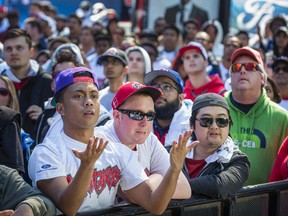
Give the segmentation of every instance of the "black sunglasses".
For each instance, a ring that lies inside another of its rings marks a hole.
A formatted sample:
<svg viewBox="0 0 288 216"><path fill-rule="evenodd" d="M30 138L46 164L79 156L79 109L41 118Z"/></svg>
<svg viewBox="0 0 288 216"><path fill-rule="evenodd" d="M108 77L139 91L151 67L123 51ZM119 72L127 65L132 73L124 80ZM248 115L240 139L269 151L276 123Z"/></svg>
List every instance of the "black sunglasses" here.
<svg viewBox="0 0 288 216"><path fill-rule="evenodd" d="M284 72L288 73L288 66L283 66L285 67L275 67L273 71L273 72L277 74L278 73L282 70Z"/></svg>
<svg viewBox="0 0 288 216"><path fill-rule="evenodd" d="M146 115L148 121L150 121L154 120L156 114L155 112L143 113L145 112L131 110L119 109L120 112L124 114L128 115L128 117L134 120L139 121L143 120Z"/></svg>
<svg viewBox="0 0 288 216"><path fill-rule="evenodd" d="M242 66L244 66L245 70L248 71L253 71L260 70L259 66L255 63L236 63L232 64L232 71L233 73L237 73L241 71Z"/></svg>
<svg viewBox="0 0 288 216"><path fill-rule="evenodd" d="M168 83L155 83L157 84L152 84L152 86L158 88L159 90L159 88L164 92L171 92L174 88L178 93L178 89L172 85Z"/></svg>
<svg viewBox="0 0 288 216"><path fill-rule="evenodd" d="M9 90L5 88L0 88L0 95L5 96L7 96L9 94Z"/></svg>
<svg viewBox="0 0 288 216"><path fill-rule="evenodd" d="M212 123L213 125L214 119L214 118L202 117L204 118L197 119L195 120L199 121L200 126L205 127L211 127ZM230 121L228 118L215 118L215 120L218 127L223 128L227 127Z"/></svg>

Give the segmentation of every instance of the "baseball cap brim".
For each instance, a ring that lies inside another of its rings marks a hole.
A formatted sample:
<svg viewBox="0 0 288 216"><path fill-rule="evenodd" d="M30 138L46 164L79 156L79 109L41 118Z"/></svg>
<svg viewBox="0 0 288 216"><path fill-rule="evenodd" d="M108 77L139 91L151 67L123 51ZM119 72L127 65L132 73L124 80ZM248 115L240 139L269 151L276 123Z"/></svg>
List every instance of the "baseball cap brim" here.
<svg viewBox="0 0 288 216"><path fill-rule="evenodd" d="M184 46L186 47L182 47L179 51L179 55L182 56L183 56L184 53L189 50L195 50L199 52L200 52L203 56L202 51L199 47L193 46Z"/></svg>
<svg viewBox="0 0 288 216"><path fill-rule="evenodd" d="M127 63L124 59L117 55L111 54L104 54L99 57L97 62L98 64L102 64L103 60L107 59L109 57L115 58L119 60L120 60L126 67Z"/></svg>
<svg viewBox="0 0 288 216"><path fill-rule="evenodd" d="M232 65L238 57L244 55L249 55L251 57L257 62L262 65L263 65L263 62L261 58L257 58L256 53L254 53L251 49L251 48L242 47L242 48L237 49L239 50L234 51L231 57L231 59Z"/></svg>

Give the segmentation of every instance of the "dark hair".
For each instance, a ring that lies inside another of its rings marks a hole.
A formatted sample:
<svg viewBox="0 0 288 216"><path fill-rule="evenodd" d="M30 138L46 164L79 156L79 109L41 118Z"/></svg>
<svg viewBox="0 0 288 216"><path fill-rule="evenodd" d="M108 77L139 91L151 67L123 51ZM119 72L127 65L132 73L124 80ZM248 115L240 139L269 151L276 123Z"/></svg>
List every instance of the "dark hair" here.
<svg viewBox="0 0 288 216"><path fill-rule="evenodd" d="M172 30L176 32L177 36L181 35L180 34L180 30L178 29L179 28L174 25L168 25L164 27L163 32L167 30Z"/></svg>
<svg viewBox="0 0 288 216"><path fill-rule="evenodd" d="M64 44L66 43L70 43L70 40L68 38L64 37L57 37L55 38L54 38L49 41L47 46L49 50L50 50L52 46L56 43L60 43Z"/></svg>
<svg viewBox="0 0 288 216"><path fill-rule="evenodd" d="M86 26L82 26L81 29L81 31L86 30L90 31L90 32L94 37L94 30L90 27Z"/></svg>
<svg viewBox="0 0 288 216"><path fill-rule="evenodd" d="M146 43L141 43L139 46L143 48L143 46L148 46L154 50L156 55L156 57L157 57L159 53L158 54L158 50L156 46L151 42L144 42Z"/></svg>
<svg viewBox="0 0 288 216"><path fill-rule="evenodd" d="M190 19L184 22L183 24L184 28L187 24L192 24L196 25L197 29L199 30L200 29L200 25L197 19L191 18Z"/></svg>
<svg viewBox="0 0 288 216"><path fill-rule="evenodd" d="M33 47L32 46L32 42L31 37L27 31L26 30L18 29L20 28L16 28L8 30L4 38L4 42L9 39L12 39L20 37L24 37L27 43L29 48Z"/></svg>
<svg viewBox="0 0 288 216"><path fill-rule="evenodd" d="M80 26L82 23L82 19L75 14L70 14L69 17L69 19L74 18L76 19Z"/></svg>
<svg viewBox="0 0 288 216"><path fill-rule="evenodd" d="M96 45L99 41L109 41L107 42L111 45L109 46L112 46L112 40L110 36L106 34L96 34L98 35L94 36L94 41Z"/></svg>
<svg viewBox="0 0 288 216"><path fill-rule="evenodd" d="M278 86L274 81L274 80L269 77L267 77L267 80L270 84L272 88L274 95L274 100L272 100L276 103L280 103L281 102L281 98L280 91Z"/></svg>
<svg viewBox="0 0 288 216"><path fill-rule="evenodd" d="M42 30L39 20L38 20L34 17L30 17L26 19L24 20L26 21L24 21L27 26L28 24L31 25L32 28L37 28L40 33L42 32Z"/></svg>

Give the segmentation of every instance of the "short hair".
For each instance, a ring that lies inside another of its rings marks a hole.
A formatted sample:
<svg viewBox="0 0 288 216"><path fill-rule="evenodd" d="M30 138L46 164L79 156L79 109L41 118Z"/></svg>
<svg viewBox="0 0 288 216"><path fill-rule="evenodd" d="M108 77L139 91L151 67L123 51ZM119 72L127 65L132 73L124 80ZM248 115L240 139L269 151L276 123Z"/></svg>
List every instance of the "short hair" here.
<svg viewBox="0 0 288 216"><path fill-rule="evenodd" d="M38 20L34 17L30 17L26 19L25 20L24 22L27 26L28 24L32 26L30 27L37 28L40 33L42 32L42 30L39 20Z"/></svg>
<svg viewBox="0 0 288 216"><path fill-rule="evenodd" d="M167 30L172 30L176 32L177 36L181 35L180 34L180 32L179 28L174 25L168 25L164 27L163 32Z"/></svg>
<svg viewBox="0 0 288 216"><path fill-rule="evenodd" d="M13 39L20 37L24 37L26 42L27 42L29 48L33 47L32 46L32 42L31 37L27 31L25 30L23 30L19 28L16 28L8 30L4 38L4 43L6 40Z"/></svg>
<svg viewBox="0 0 288 216"><path fill-rule="evenodd" d="M82 19L75 14L70 14L69 17L69 19L74 18L76 19L80 26L81 26L82 22Z"/></svg>
<svg viewBox="0 0 288 216"><path fill-rule="evenodd" d="M190 18L190 19L184 22L183 24L184 28L187 24L192 24L196 25L196 26L199 31L200 27L199 21L193 18Z"/></svg>
<svg viewBox="0 0 288 216"><path fill-rule="evenodd" d="M154 50L156 54L157 57L159 54L157 47L155 46L156 45L151 42L144 42L146 43L142 43L141 42L140 47L147 46L148 46Z"/></svg>
<svg viewBox="0 0 288 216"><path fill-rule="evenodd" d="M47 46L49 50L50 50L52 46L56 43L64 43L62 44L66 43L70 43L70 40L68 38L64 37L57 37L55 38L54 38L49 41Z"/></svg>
<svg viewBox="0 0 288 216"><path fill-rule="evenodd" d="M55 58L57 63L53 65L52 71L54 70L57 64L65 62L73 62L77 67L81 65L80 64L75 53L68 48L64 48L62 49L56 54Z"/></svg>
<svg viewBox="0 0 288 216"><path fill-rule="evenodd" d="M107 42L111 45L109 46L112 46L112 40L110 36L106 34L96 34L98 35L94 36L94 41L96 45L99 41L109 41Z"/></svg>

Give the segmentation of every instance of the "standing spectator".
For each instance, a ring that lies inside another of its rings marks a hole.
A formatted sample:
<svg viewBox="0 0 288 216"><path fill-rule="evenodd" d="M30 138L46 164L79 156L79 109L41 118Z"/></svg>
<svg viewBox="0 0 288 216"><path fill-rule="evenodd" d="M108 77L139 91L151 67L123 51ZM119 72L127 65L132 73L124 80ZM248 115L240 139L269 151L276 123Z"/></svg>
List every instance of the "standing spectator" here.
<svg viewBox="0 0 288 216"><path fill-rule="evenodd" d="M162 44L163 42L163 47L160 47L159 55L163 55L165 58L171 62L172 62L176 55L178 51L178 44L180 33L179 29L175 26L166 26L163 31L163 37Z"/></svg>
<svg viewBox="0 0 288 216"><path fill-rule="evenodd" d="M251 163L251 171L247 183L249 185L267 182L278 150L281 144L288 133L288 113L278 105L270 100L267 96L265 90L263 89L267 80L267 75L264 69L263 62L260 53L248 47L243 47L233 52L231 59L232 63L231 70L231 83L232 91L224 95L230 108L230 113L233 121L238 123L231 127L230 133L235 142L239 147L241 151L247 155ZM270 127L273 125L277 125L277 127Z"/></svg>
<svg viewBox="0 0 288 216"><path fill-rule="evenodd" d="M231 60L231 56L233 52L237 49L242 47L240 39L237 37L229 35L227 35L224 40L224 53L223 57L219 63L219 75L224 83L226 82L226 81L229 77L230 76L229 71L230 68L232 63Z"/></svg>
<svg viewBox="0 0 288 216"><path fill-rule="evenodd" d="M183 25L184 26L183 35L182 33L183 40L183 44L185 45L192 41L195 41L195 37L197 32L198 32L200 27L198 21L195 19L190 19L186 21L185 21Z"/></svg>
<svg viewBox="0 0 288 216"><path fill-rule="evenodd" d="M83 19L79 18L76 14L70 14L68 18L68 26L70 33L68 39L73 43L77 45L79 44L79 37L81 28L82 20Z"/></svg>
<svg viewBox="0 0 288 216"><path fill-rule="evenodd" d="M57 133L52 136L47 138L43 144L37 145L32 154L29 163L29 172L34 184L38 188L53 201L61 212L67 215L74 215L78 212L105 208L110 207L114 204L116 194L119 187L123 190L129 199L138 204L153 214L162 214L165 210L175 190L178 178L182 168L185 156L195 143L186 147L186 144L192 132L185 133L184 136L179 138L178 143L175 140L170 155L170 165L163 179L157 188L153 188L147 176L132 151L123 145L119 145L111 142L105 141L94 130L94 126L98 118L99 112L99 100L96 73L87 68L81 67L75 67L61 72L57 77L55 95L53 100L56 104L56 108L63 120L63 131ZM99 185L94 183L99 180L103 180L103 184ZM107 179L107 171L112 175Z"/></svg>
<svg viewBox="0 0 288 216"><path fill-rule="evenodd" d="M110 121L102 127L97 128L96 131L101 134L101 137L115 143L120 143L129 147L134 154L138 156L138 160L151 181L153 187L157 187L167 171L169 167L169 154L161 144L155 135L151 133L153 120L155 116L153 101L161 96L161 91L153 87L143 85L136 82L127 82L118 89L112 102L113 110L113 121ZM181 173L179 177L175 193L174 193L173 198L181 199L188 198L191 196L188 183L185 178L185 176ZM156 177L161 174L161 179ZM179 135L174 141L178 139Z"/></svg>
<svg viewBox="0 0 288 216"><path fill-rule="evenodd" d="M184 100L184 96L183 92L184 88L182 79L177 72L169 69L162 69L158 70L154 70L146 74L144 79L146 85L155 87L162 90L162 95L154 102L154 106L156 114L155 118L153 122L153 132L168 151L172 147L173 141L178 139L179 135L184 133L185 131L189 130L189 120L191 113L192 101L187 99Z"/></svg>
<svg viewBox="0 0 288 216"><path fill-rule="evenodd" d="M209 20L202 25L201 29L207 33L210 37L211 41L213 44L212 52L214 53L217 58L222 58L223 56L224 48L222 43L223 37L223 28L221 24L218 20Z"/></svg>
<svg viewBox="0 0 288 216"><path fill-rule="evenodd" d="M189 44L183 47L179 50L179 54L183 60L184 69L188 75L188 80L186 80L184 90L185 98L190 99L194 101L197 96L206 93L214 93L224 95L225 92L224 85L218 74L212 75L209 76L206 71L206 68L208 64L208 56L206 51L204 47L200 43L194 42L190 42Z"/></svg>
<svg viewBox="0 0 288 216"><path fill-rule="evenodd" d="M31 38L29 34L24 30L16 29L12 29L7 32L4 43L4 47L5 61L9 67L5 70L0 72L0 74L8 76L13 82L16 88L19 98L20 111L22 116L23 122L22 127L26 133L29 133L34 140L35 136L34 127L37 119L41 113L44 107L44 103L47 99L53 95L53 93L50 87L51 79L50 75L44 73L38 63L33 60L29 60L32 54L32 47Z"/></svg>
<svg viewBox="0 0 288 216"><path fill-rule="evenodd" d="M229 134L229 130L232 124L232 120L230 116L229 107L224 97L213 93L207 93L197 97L193 104L192 111L192 115L190 119L190 125L193 129L192 140L198 140L199 144L189 152L186 158L184 166L191 188L195 194L199 194L214 198L218 198L225 199L236 194L236 192L242 188L249 175L250 163L246 155L241 152L237 146L235 146L233 141Z"/></svg>
<svg viewBox="0 0 288 216"><path fill-rule="evenodd" d="M281 145L281 146L276 157L274 165L271 173L269 178L269 182L279 181L288 179L288 171L287 167L288 159L288 136L287 136Z"/></svg>
<svg viewBox="0 0 288 216"><path fill-rule="evenodd" d="M201 25L208 20L208 15L206 11L195 5L193 1L191 0L182 0L179 2L181 3L166 9L165 14L165 18L168 24L178 25L178 28L182 28L184 22L188 20L189 18L193 18L197 20L199 24L200 25Z"/></svg>
<svg viewBox="0 0 288 216"><path fill-rule="evenodd" d="M141 47L137 46L134 46L127 49L126 52L128 59L127 81L135 81L144 84L144 75L150 71L151 71L151 62L148 54L146 50Z"/></svg>
<svg viewBox="0 0 288 216"><path fill-rule="evenodd" d="M280 56L275 59L273 65L272 64L273 73L272 77L275 81L280 90L280 94L282 98L282 99L279 105L283 107L284 109L288 110L288 56Z"/></svg>
<svg viewBox="0 0 288 216"><path fill-rule="evenodd" d="M104 74L106 78L108 81L109 86L103 89L99 92L100 96L100 102L108 111L112 110L112 106L111 103L114 96L119 87L123 85L124 83L124 78L127 73L128 67L128 59L126 53L123 51L113 47L113 48L108 49L105 53L100 56L99 55L98 63L104 66Z"/></svg>

